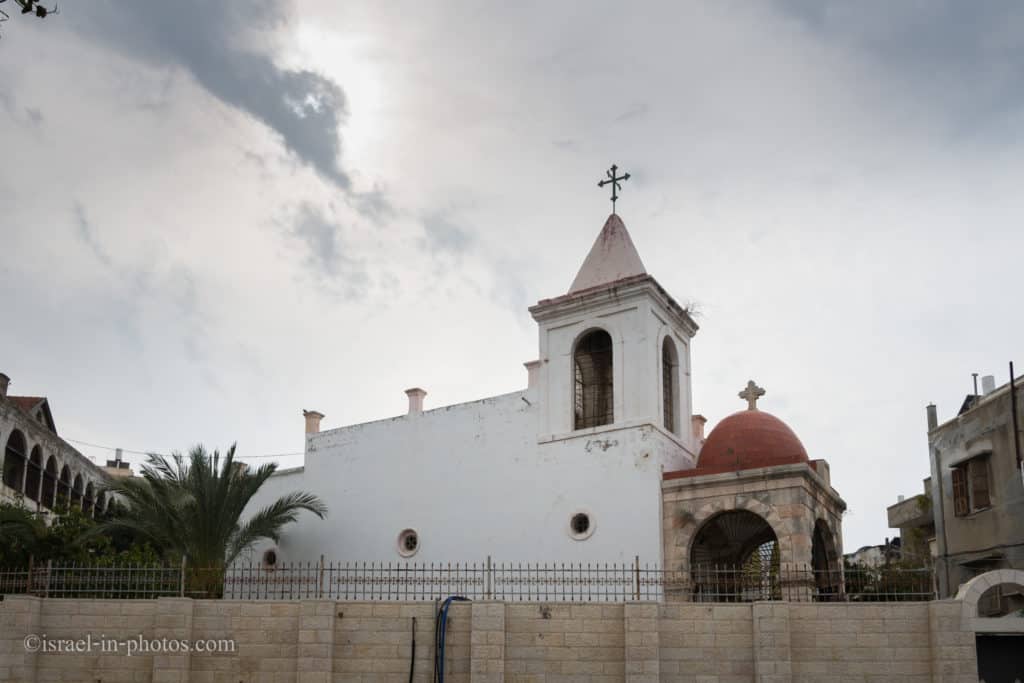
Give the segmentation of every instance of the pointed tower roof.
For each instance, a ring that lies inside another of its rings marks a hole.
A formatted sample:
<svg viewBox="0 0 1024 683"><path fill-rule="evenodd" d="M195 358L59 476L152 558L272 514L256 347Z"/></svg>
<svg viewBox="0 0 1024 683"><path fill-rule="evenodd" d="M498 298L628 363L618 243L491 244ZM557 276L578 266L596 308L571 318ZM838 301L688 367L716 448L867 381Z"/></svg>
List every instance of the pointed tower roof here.
<svg viewBox="0 0 1024 683"><path fill-rule="evenodd" d="M619 216L613 213L608 218L567 293L571 294L601 285L611 283L629 277L646 274L645 268L626 228Z"/></svg>

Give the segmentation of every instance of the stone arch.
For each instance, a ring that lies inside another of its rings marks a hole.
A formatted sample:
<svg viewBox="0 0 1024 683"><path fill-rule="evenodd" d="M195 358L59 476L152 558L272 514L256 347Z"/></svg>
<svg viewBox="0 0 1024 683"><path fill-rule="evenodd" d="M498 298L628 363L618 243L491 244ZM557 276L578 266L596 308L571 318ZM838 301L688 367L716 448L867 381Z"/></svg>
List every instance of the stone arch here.
<svg viewBox="0 0 1024 683"><path fill-rule="evenodd" d="M84 481L81 474L76 474L73 480L73 484L71 490L70 503L70 507L75 508L80 508L82 503L84 492Z"/></svg>
<svg viewBox="0 0 1024 683"><path fill-rule="evenodd" d="M838 596L842 591L842 559L837 549L835 537L828 523L823 518L817 517L812 533L811 564L818 599L827 599L831 596Z"/></svg>
<svg viewBox="0 0 1024 683"><path fill-rule="evenodd" d="M93 482L90 481L86 484L82 504L82 510L85 515L90 517L93 515L95 504L95 488Z"/></svg>
<svg viewBox="0 0 1024 683"><path fill-rule="evenodd" d="M715 601L742 601L778 599L780 570L779 539L774 529L764 518L748 510L732 509L713 514L695 532L690 547L689 567L693 597L697 600L709 599Z"/></svg>
<svg viewBox="0 0 1024 683"><path fill-rule="evenodd" d="M40 503L45 507L52 509L55 507L56 503L58 472L58 461L52 454L47 460L43 473L43 478L40 499Z"/></svg>
<svg viewBox="0 0 1024 683"><path fill-rule="evenodd" d="M573 398L573 428L577 430L614 423L615 414L615 371L614 354L615 344L611 333L603 327L589 327L577 337L572 346Z"/></svg>
<svg viewBox="0 0 1024 683"><path fill-rule="evenodd" d="M38 444L32 448L26 471L25 482L25 496L29 499L35 502L39 502L43 468L43 458L42 449Z"/></svg>
<svg viewBox="0 0 1024 683"><path fill-rule="evenodd" d="M107 495L102 489L97 493L96 497L94 517L99 518L107 512Z"/></svg>
<svg viewBox="0 0 1024 683"><path fill-rule="evenodd" d="M68 505L70 501L71 489L71 474L69 466L66 464L61 468L57 483L57 505Z"/></svg>
<svg viewBox="0 0 1024 683"><path fill-rule="evenodd" d="M719 499L707 503L697 510L693 517L693 523L689 526L690 532L680 543L685 549L685 561L687 564L692 556L692 547L699 529L711 518L723 512L738 510L744 510L754 513L766 521L773 531L777 540L779 549L779 559L782 566L791 565L794 561L794 552L791 536L784 531L785 527L782 520L773 507L754 498L743 496L735 496L725 500Z"/></svg>
<svg viewBox="0 0 1024 683"><path fill-rule="evenodd" d="M28 455L27 442L23 433L18 430L13 430L8 437L5 444L2 471L2 480L5 485L19 492L23 491L23 484Z"/></svg>
<svg viewBox="0 0 1024 683"><path fill-rule="evenodd" d="M999 569L984 573L973 578L961 585L956 595L956 599L961 601L962 619L964 624L974 631L989 631L989 624L996 631L1005 630L1008 625L1017 627L1024 632L1024 623L1017 623L1024 621L1013 617L986 618L979 615L979 604L984 596L994 588L1005 585L1016 586L1024 588L1024 570L1014 569Z"/></svg>

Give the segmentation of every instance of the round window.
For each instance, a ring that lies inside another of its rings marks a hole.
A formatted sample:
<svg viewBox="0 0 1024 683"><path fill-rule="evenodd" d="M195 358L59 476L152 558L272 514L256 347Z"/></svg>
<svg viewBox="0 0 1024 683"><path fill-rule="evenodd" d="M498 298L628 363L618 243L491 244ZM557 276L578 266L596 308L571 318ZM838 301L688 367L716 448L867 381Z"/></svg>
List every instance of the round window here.
<svg viewBox="0 0 1024 683"><path fill-rule="evenodd" d="M584 540L588 538L593 534L594 528L594 524L593 519L590 513L586 511L578 511L570 517L569 524L569 535L576 540Z"/></svg>
<svg viewBox="0 0 1024 683"><path fill-rule="evenodd" d="M262 558L262 564L267 568L272 568L276 566L277 562L276 550L270 549L265 551Z"/></svg>
<svg viewBox="0 0 1024 683"><path fill-rule="evenodd" d="M411 557L419 550L419 541L417 532L412 529L405 529L399 534L398 541L398 551L401 556L406 557Z"/></svg>

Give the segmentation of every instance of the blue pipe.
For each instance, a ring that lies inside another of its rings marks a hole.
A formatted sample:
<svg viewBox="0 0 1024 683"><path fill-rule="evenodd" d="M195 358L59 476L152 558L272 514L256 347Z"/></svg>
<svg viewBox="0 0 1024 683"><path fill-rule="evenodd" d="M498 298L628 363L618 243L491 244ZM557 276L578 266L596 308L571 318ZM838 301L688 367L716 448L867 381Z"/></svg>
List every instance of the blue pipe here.
<svg viewBox="0 0 1024 683"><path fill-rule="evenodd" d="M440 631L438 651L438 683L444 683L444 663L446 630L448 609L453 601L469 601L468 598L461 596L449 596L442 604L440 612Z"/></svg>

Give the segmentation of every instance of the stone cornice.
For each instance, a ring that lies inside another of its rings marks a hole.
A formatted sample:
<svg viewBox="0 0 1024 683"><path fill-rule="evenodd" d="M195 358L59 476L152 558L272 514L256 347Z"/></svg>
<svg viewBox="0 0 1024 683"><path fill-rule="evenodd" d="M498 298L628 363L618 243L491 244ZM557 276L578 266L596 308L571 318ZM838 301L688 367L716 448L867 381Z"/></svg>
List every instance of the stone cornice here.
<svg viewBox="0 0 1024 683"><path fill-rule="evenodd" d="M835 505L841 510L846 510L846 503L831 486L824 481L807 463L792 464L728 472L667 479L662 480L662 494L686 488L701 488L721 484L725 485L755 481L783 479L798 476L812 483L814 489L823 493Z"/></svg>
<svg viewBox="0 0 1024 683"><path fill-rule="evenodd" d="M623 302L647 295L660 302L673 318L673 322L691 337L695 335L699 328L686 309L679 305L652 276L645 274L622 279L616 282L592 288L578 292L540 301L528 309L535 321L540 322L583 312L597 305L613 302Z"/></svg>

